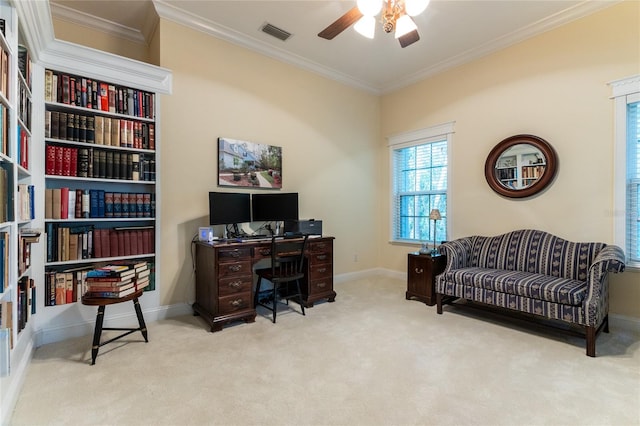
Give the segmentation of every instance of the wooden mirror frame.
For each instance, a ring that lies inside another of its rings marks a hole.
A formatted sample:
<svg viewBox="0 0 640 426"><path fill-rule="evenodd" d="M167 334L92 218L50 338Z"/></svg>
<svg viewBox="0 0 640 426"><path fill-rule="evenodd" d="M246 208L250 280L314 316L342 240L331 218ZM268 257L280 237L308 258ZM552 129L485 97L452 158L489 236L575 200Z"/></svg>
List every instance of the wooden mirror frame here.
<svg viewBox="0 0 640 426"><path fill-rule="evenodd" d="M554 178L556 173L558 160L555 152L549 143L542 138L532 135L521 134L509 137L503 140L494 147L489 154L485 163L485 178L490 187L497 193L503 196L511 198L525 198L537 194L548 186ZM513 146L523 144L531 145L540 150L545 159L545 171L539 179L528 187L521 189L511 189L502 184L496 176L496 165L499 159L505 151Z"/></svg>

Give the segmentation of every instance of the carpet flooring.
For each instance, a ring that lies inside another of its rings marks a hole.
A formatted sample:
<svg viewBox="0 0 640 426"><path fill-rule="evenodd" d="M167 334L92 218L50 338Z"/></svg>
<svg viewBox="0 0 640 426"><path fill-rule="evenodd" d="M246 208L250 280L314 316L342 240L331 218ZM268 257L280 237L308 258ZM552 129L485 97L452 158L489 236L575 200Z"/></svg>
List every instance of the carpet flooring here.
<svg viewBox="0 0 640 426"><path fill-rule="evenodd" d="M303 316L285 306L273 325L266 311L261 310L254 324L237 323L212 334L201 318L188 315L150 323L148 344L138 332L101 348L96 365L90 366L91 336L46 345L36 349L10 423L17 425L640 425L640 332L611 324L611 333L598 336L596 359L585 356L584 339L548 329L531 326L475 309L448 306L442 316L421 302L404 300L405 282L378 276L338 284L336 303L318 303ZM144 310L144 295L140 300Z"/></svg>

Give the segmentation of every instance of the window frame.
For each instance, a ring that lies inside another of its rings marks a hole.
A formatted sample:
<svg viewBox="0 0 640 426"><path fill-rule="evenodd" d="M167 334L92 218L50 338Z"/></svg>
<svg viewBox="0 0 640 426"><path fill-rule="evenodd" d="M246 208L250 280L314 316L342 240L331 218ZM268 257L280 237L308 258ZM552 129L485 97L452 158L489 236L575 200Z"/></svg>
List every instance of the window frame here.
<svg viewBox="0 0 640 426"><path fill-rule="evenodd" d="M640 102L640 74L610 82L612 93L611 97L614 101L614 225L614 243L624 249L628 268L640 270L640 262L631 261L627 248L627 187L626 183L627 163L626 153L627 141L627 105L631 103Z"/></svg>
<svg viewBox="0 0 640 426"><path fill-rule="evenodd" d="M451 148L454 130L454 121L416 130L394 135L388 137L390 185L389 222L389 243L415 244L417 245L428 242L429 246L433 245L433 240L429 241L410 239L406 239L396 238L394 230L396 227L396 197L395 193L396 187L395 179L396 175L394 160L394 151L400 149L431 143L446 141L447 145L447 183L444 193L446 197L446 221L447 219L445 241L451 233L451 229L452 225L451 218L450 202L449 201L451 184Z"/></svg>

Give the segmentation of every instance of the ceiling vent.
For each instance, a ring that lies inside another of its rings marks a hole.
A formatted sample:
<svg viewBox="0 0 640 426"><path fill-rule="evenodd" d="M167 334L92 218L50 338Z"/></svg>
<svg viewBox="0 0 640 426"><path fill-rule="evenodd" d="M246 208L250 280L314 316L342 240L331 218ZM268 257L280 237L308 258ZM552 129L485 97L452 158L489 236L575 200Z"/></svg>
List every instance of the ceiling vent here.
<svg viewBox="0 0 640 426"><path fill-rule="evenodd" d="M269 23L265 23L262 27L261 30L265 33L274 37L282 41L285 41L293 35L288 32Z"/></svg>

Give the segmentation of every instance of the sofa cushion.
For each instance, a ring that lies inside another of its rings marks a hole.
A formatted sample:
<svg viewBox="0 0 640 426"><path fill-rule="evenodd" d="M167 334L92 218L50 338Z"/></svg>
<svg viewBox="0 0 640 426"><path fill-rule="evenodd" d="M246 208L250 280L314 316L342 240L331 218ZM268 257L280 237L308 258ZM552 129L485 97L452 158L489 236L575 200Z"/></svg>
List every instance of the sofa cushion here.
<svg viewBox="0 0 640 426"><path fill-rule="evenodd" d="M576 243L565 240L543 231L533 230L519 230L492 237L485 237L479 236L473 237L471 259L471 266L483 268L498 269L529 272L582 281L586 281L589 267L598 253L606 245L602 243Z"/></svg>
<svg viewBox="0 0 640 426"><path fill-rule="evenodd" d="M569 305L580 305L585 297L587 289L587 282L570 279L520 271L472 267L446 271L441 277L438 282L450 282L468 286L478 287L502 293L507 293L550 302Z"/></svg>

